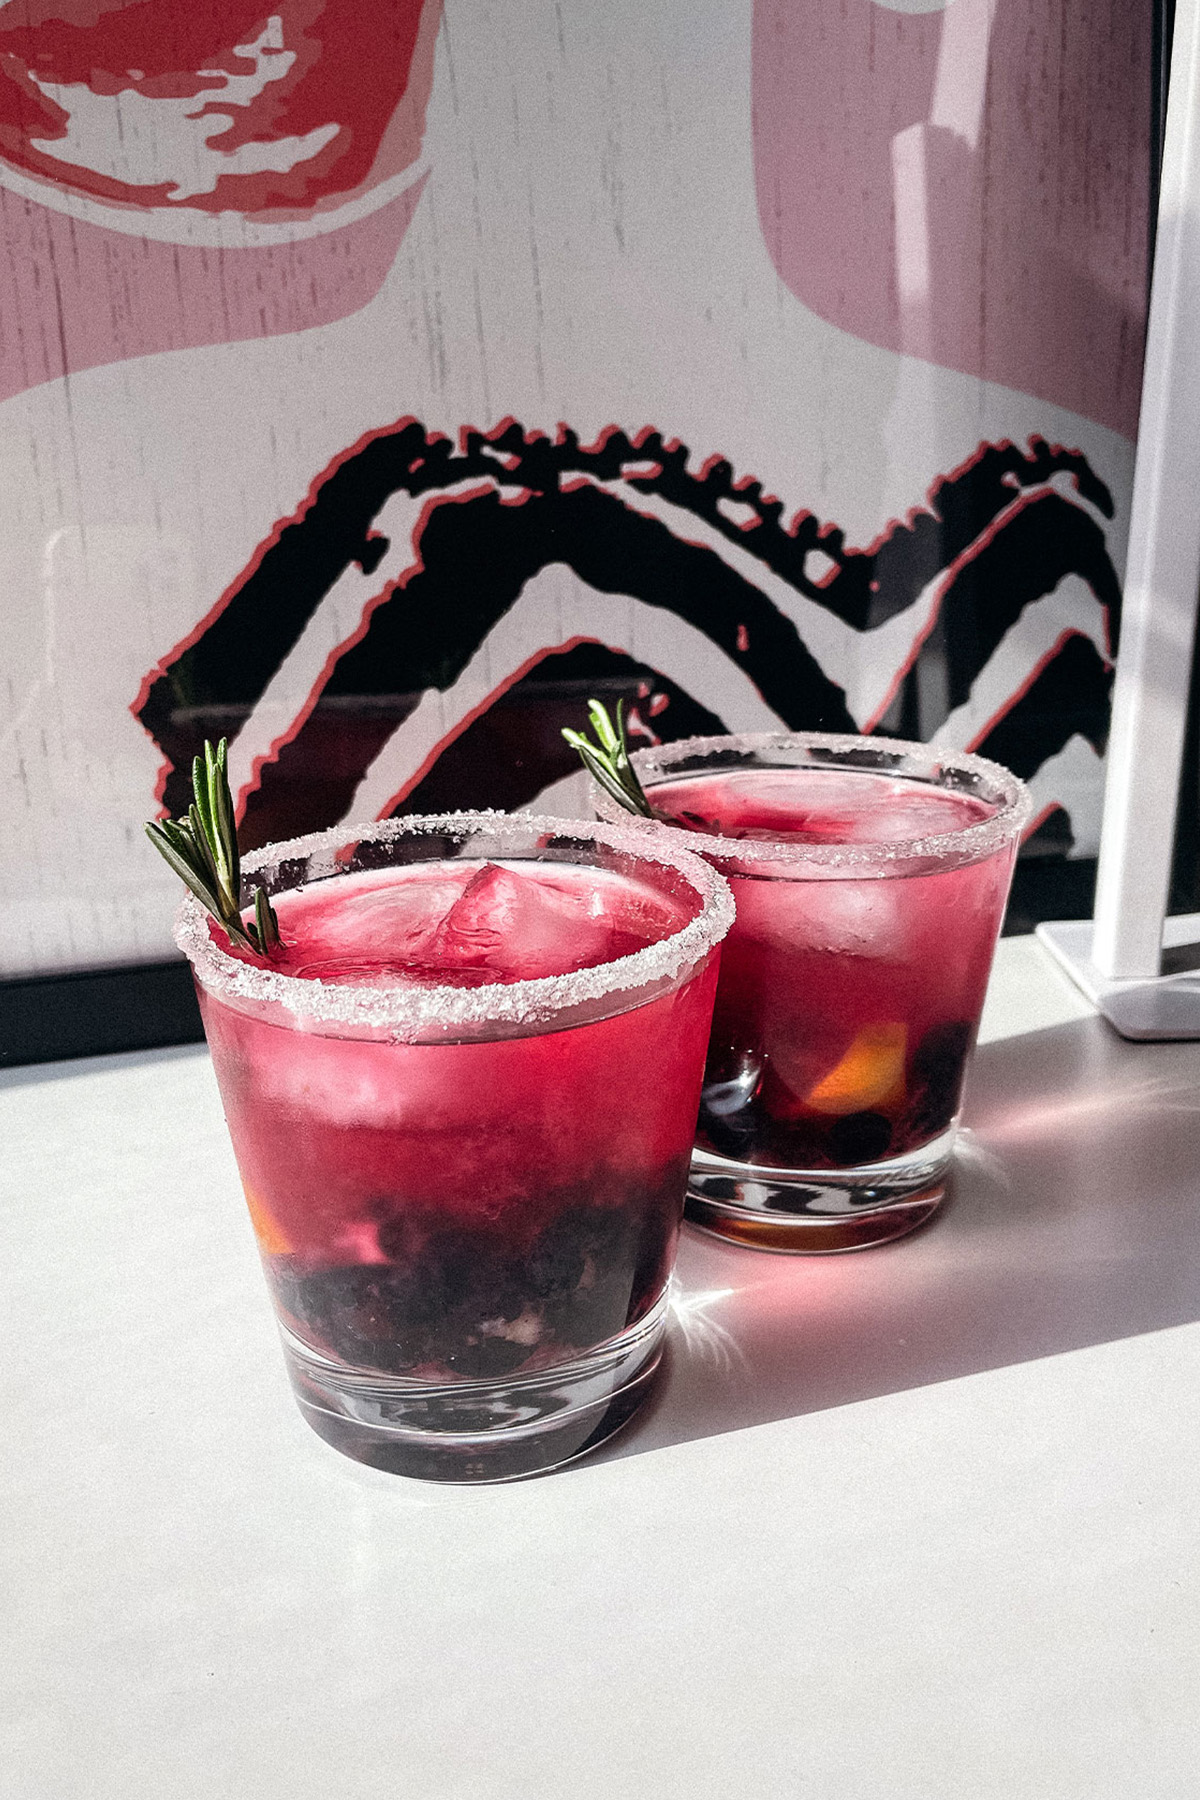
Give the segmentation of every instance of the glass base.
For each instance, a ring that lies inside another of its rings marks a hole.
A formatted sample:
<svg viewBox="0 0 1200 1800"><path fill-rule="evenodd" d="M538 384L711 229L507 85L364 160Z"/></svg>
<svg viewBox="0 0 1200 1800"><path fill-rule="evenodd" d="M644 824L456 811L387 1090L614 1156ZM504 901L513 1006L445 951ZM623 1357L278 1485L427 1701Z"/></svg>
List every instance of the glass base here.
<svg viewBox="0 0 1200 1800"><path fill-rule="evenodd" d="M905 1156L845 1170L804 1171L740 1163L697 1148L692 1155L685 1215L693 1224L731 1241L754 1248L804 1254L829 1254L866 1248L902 1237L927 1222L943 1204L956 1130L954 1124L936 1140Z"/></svg>
<svg viewBox="0 0 1200 1800"><path fill-rule="evenodd" d="M665 1291L649 1314L626 1331L575 1360L521 1376L439 1384L356 1369L326 1360L282 1327L285 1357L300 1409L310 1426L328 1443L352 1459L389 1472L432 1481L467 1484L509 1481L553 1469L597 1446L627 1422L647 1396L662 1354L668 1299Z"/></svg>

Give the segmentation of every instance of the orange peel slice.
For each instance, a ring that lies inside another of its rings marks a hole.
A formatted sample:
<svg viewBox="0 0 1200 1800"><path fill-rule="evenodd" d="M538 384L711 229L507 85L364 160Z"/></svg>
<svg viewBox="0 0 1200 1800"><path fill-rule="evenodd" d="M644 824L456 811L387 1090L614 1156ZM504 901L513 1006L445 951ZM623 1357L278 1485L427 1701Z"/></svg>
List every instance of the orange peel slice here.
<svg viewBox="0 0 1200 1800"><path fill-rule="evenodd" d="M835 1066L825 1074L807 1096L807 1106L820 1113L837 1117L903 1101L907 1027L895 1022L862 1027Z"/></svg>
<svg viewBox="0 0 1200 1800"><path fill-rule="evenodd" d="M252 1224L261 1249L268 1255L288 1255L293 1249L292 1243L258 1194L243 1181L243 1189Z"/></svg>

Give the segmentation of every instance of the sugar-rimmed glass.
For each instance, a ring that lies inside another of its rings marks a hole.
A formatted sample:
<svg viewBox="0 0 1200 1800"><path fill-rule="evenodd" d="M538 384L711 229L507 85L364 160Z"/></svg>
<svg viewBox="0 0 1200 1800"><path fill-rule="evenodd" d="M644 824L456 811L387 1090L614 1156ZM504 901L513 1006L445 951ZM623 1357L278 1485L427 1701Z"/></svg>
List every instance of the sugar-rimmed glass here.
<svg viewBox="0 0 1200 1800"><path fill-rule="evenodd" d="M1029 793L1012 773L978 756L903 741L812 733L777 733L690 739L637 751L631 758L657 816L688 831L685 841L728 877L738 913L724 951L687 1206L693 1221L736 1241L775 1250L839 1251L887 1241L923 1224L943 1202L969 1053L973 1046L1020 835L1030 813ZM595 789L596 811L615 818L615 802Z"/></svg>
<svg viewBox="0 0 1200 1800"><path fill-rule="evenodd" d="M634 1412L658 1363L715 987L719 945L734 915L727 885L704 861L664 839L652 844L636 827L482 813L404 818L340 828L263 849L244 858L245 893L265 883L288 939L290 905L344 901L379 888L392 908L401 883L445 878L454 896L475 871L508 870L523 880L495 915L510 937L546 928L536 901L525 915L529 883L576 883L616 907L640 948L566 973L463 984L454 949L491 926L487 914L432 942L419 978L383 978L336 957L293 974L228 953L222 933L190 896L181 907L175 934L196 975L209 1045L299 1404L310 1425L343 1452L380 1467L443 1481L499 1480L554 1466L600 1441Z"/></svg>

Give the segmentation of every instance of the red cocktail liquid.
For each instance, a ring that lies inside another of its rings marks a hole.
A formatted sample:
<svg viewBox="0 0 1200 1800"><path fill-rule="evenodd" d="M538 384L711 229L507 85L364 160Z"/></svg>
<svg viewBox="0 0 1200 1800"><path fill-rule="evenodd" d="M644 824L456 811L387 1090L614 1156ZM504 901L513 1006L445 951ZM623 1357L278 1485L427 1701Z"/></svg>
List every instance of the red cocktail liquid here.
<svg viewBox="0 0 1200 1800"><path fill-rule="evenodd" d="M713 952L698 974L645 1001L618 988L587 1022L564 1029L500 1026L481 1039L408 1043L285 1027L200 989L206 1029L249 1205L281 1318L317 1354L357 1368L432 1380L494 1377L549 1367L622 1332L656 1304L669 1274L681 1214L716 968ZM451 861L340 876L273 897L285 949L274 965L281 973L343 986L391 984L479 989L599 967L670 937L698 913L700 902L612 870L559 863Z"/></svg>
<svg viewBox="0 0 1200 1800"><path fill-rule="evenodd" d="M930 856L927 872L889 874L886 847L958 832L991 818L999 808L969 794L876 773L817 769L749 767L666 780L648 789L656 815L692 832L794 845L881 846L881 860L833 865L755 862L749 844L746 859L713 858L733 887L738 915L724 948L701 1111L699 1146L738 1162L812 1171L843 1169L901 1156L937 1139L955 1120L1006 898L1015 846L1011 843L977 862Z"/></svg>

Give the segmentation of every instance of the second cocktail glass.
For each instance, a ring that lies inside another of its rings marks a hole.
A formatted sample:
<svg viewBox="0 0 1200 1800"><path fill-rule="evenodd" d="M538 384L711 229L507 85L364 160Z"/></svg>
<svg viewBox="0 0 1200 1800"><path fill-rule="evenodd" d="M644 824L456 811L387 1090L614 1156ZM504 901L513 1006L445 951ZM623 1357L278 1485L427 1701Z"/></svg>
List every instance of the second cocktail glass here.
<svg viewBox="0 0 1200 1800"><path fill-rule="evenodd" d="M1020 835L1031 809L1026 789L1009 771L976 756L886 739L783 733L687 740L636 752L631 760L657 818L688 833L688 842L730 880L738 915L725 946L689 1188L689 1216L712 1231L759 1248L826 1252L859 1248L901 1236L931 1217L943 1200L968 1058L973 1046ZM615 817L615 802L597 791L597 810Z"/></svg>

